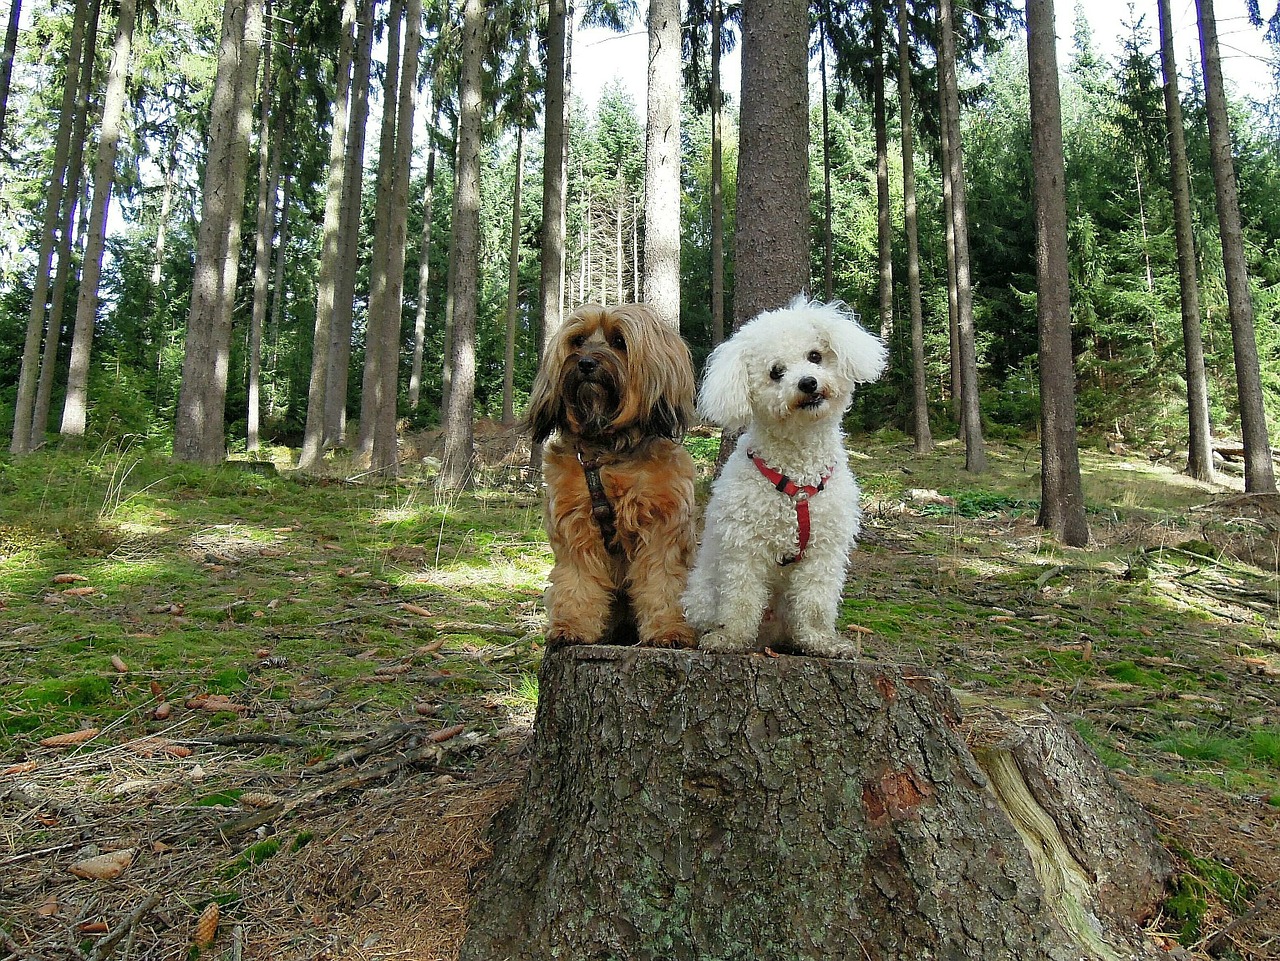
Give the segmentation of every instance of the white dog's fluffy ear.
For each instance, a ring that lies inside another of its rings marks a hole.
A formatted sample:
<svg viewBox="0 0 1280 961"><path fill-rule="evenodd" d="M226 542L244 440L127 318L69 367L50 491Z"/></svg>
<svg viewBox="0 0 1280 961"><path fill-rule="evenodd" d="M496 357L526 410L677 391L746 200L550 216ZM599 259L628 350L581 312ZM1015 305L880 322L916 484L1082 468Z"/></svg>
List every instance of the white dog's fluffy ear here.
<svg viewBox="0 0 1280 961"><path fill-rule="evenodd" d="M718 346L709 356L704 378L699 391L697 409L702 418L729 430L740 430L747 426L751 418L750 396L745 354L741 339L731 338Z"/></svg>
<svg viewBox="0 0 1280 961"><path fill-rule="evenodd" d="M888 361L888 350L882 340L865 330L842 303L826 305L813 305L818 309L833 314L833 322L827 328L837 359L837 366L841 373L855 383L867 383L877 380L886 369Z"/></svg>

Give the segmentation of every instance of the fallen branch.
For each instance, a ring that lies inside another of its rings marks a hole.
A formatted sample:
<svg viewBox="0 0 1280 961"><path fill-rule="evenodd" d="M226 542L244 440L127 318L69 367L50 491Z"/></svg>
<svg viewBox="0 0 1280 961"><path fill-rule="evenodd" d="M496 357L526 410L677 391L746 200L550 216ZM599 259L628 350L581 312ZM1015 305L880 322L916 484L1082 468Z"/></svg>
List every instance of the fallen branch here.
<svg viewBox="0 0 1280 961"><path fill-rule="evenodd" d="M225 735L209 736L176 740L175 743L188 745L211 746L237 746L253 744L260 744L293 747L306 747L310 742L304 739L289 735L261 734L246 733Z"/></svg>
<svg viewBox="0 0 1280 961"><path fill-rule="evenodd" d="M104 961L111 956L120 941L134 930L144 916L160 903L162 896L158 893L154 893L149 896L127 917L105 935L95 946L89 957L89 961Z"/></svg>
<svg viewBox="0 0 1280 961"><path fill-rule="evenodd" d="M415 725L408 723L396 723L371 740L318 763L302 771L303 775L309 777L318 776L348 765L369 755L377 752L397 742L414 729Z"/></svg>

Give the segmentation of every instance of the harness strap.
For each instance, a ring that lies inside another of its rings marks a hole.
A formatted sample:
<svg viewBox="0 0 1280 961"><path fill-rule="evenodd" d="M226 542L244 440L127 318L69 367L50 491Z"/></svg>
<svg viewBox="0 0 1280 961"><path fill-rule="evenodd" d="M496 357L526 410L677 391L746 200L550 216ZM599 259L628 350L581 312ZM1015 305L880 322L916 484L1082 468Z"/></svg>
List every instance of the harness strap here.
<svg viewBox="0 0 1280 961"><path fill-rule="evenodd" d="M578 458L583 467L586 484L591 500L591 513L599 528L606 548L610 553L617 554L623 549L617 540L616 521L613 507L604 489L600 473L600 465L598 461L585 461L579 452Z"/></svg>
<svg viewBox="0 0 1280 961"><path fill-rule="evenodd" d="M779 563L783 566L800 561L803 556L811 537L810 515L808 502L810 498L825 489L825 484L831 477L834 468L828 469L816 485L800 485L786 475L770 466L754 451L746 452L760 473L773 484L778 491L793 499L797 517L798 543L799 548L796 554L785 556Z"/></svg>

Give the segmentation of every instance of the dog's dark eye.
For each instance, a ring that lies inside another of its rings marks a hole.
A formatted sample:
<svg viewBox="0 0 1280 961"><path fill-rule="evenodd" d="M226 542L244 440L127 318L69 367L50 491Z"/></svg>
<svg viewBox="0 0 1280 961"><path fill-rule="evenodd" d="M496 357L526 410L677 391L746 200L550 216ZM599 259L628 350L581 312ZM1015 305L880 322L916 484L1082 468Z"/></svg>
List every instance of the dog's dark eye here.
<svg viewBox="0 0 1280 961"><path fill-rule="evenodd" d="M819 364L823 361L823 356L821 352L817 350L814 350L809 353L807 358L810 363Z"/></svg>
<svg viewBox="0 0 1280 961"><path fill-rule="evenodd" d="M571 338L569 342L571 347L575 349L581 348L585 342L585 335L579 334Z"/></svg>
<svg viewBox="0 0 1280 961"><path fill-rule="evenodd" d="M620 334L616 334L611 340L611 344L617 351L626 351L626 342L624 337Z"/></svg>
<svg viewBox="0 0 1280 961"><path fill-rule="evenodd" d="M769 376L773 381L777 381L781 380L785 372L785 367L779 364L774 364L769 371Z"/></svg>

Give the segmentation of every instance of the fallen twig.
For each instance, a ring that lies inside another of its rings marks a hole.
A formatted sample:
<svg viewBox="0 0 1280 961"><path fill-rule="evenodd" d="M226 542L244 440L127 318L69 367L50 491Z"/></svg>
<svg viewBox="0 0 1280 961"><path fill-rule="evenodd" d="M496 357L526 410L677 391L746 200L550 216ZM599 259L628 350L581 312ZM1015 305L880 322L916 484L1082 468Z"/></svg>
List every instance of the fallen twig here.
<svg viewBox="0 0 1280 961"><path fill-rule="evenodd" d="M134 929L144 916L160 903L162 896L158 893L154 893L149 896L127 917L105 935L95 946L89 957L89 961L104 961L111 956L117 944Z"/></svg>
<svg viewBox="0 0 1280 961"><path fill-rule="evenodd" d="M303 775L310 777L330 772L383 749L400 740L415 727L415 725L401 722L393 725L371 740L318 763L305 770Z"/></svg>

